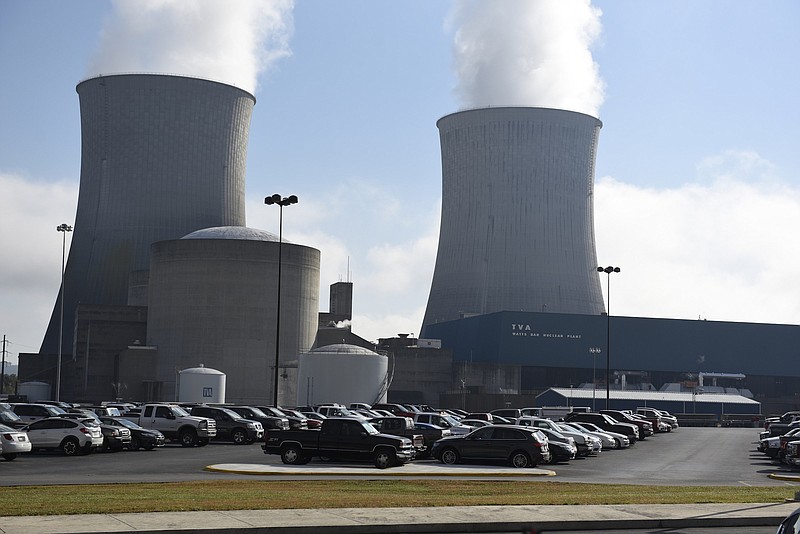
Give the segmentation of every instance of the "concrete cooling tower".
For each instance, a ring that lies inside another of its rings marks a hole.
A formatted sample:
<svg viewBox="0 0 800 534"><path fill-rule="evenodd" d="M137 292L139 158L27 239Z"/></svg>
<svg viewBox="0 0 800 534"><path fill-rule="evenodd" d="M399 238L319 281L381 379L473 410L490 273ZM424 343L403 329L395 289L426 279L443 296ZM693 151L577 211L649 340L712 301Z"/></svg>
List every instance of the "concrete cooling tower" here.
<svg viewBox="0 0 800 534"><path fill-rule="evenodd" d="M76 217L65 277L63 353L72 353L74 313L77 304L126 305L129 272L148 269L150 246L153 242L179 238L197 229L245 224L244 188L248 133L255 97L244 90L220 83L188 77L142 74L98 76L77 85L80 102L82 145L80 186ZM58 349L60 297L56 303L40 352L54 355Z"/></svg>
<svg viewBox="0 0 800 534"><path fill-rule="evenodd" d="M581 113L547 108L499 107L464 111L443 117L437 123L440 133L442 160L442 209L439 245L431 289L421 332L423 338L428 325L475 315L504 311L521 311L584 314L601 314L604 309L596 258L593 218L593 179L598 135L602 124L598 119Z"/></svg>

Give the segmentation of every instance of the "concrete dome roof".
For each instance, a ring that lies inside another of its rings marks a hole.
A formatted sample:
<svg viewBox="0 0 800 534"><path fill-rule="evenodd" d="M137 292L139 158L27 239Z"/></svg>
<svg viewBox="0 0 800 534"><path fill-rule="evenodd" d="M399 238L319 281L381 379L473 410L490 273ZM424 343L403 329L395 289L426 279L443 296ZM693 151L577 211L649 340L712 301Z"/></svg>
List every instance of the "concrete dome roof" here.
<svg viewBox="0 0 800 534"><path fill-rule="evenodd" d="M369 356L378 355L376 352L359 346L347 344L332 344L310 350L310 353L334 353L338 354L369 355Z"/></svg>
<svg viewBox="0 0 800 534"><path fill-rule="evenodd" d="M275 242L279 241L279 236L266 231L242 226L222 226L220 227L213 227L197 230L181 238L182 239L212 239L235 240L266 241ZM290 243L286 239L282 239L284 243Z"/></svg>

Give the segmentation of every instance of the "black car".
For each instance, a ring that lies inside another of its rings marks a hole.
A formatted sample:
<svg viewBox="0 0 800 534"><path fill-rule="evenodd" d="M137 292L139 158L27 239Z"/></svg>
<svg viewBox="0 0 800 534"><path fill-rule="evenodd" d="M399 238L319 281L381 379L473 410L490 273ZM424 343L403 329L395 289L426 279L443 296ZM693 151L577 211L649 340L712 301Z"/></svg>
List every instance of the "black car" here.
<svg viewBox="0 0 800 534"><path fill-rule="evenodd" d="M262 424L258 421L245 418L235 411L226 407L201 405L198 405L191 408L190 415L213 419L216 423L217 439L228 439L238 445L249 444L263 439L264 433Z"/></svg>
<svg viewBox="0 0 800 534"><path fill-rule="evenodd" d="M276 415L271 412L267 412L256 406L232 405L225 406L243 417L260 422L265 431L274 429L281 430L287 430L291 427L287 416L280 416Z"/></svg>
<svg viewBox="0 0 800 534"><path fill-rule="evenodd" d="M146 450L152 450L157 447L164 447L166 442L165 436L160 431L152 429L146 429L140 426L136 423L123 417L117 417L101 416L100 420L102 424L114 427L125 428L129 430L131 439L127 449L134 451L143 448Z"/></svg>
<svg viewBox="0 0 800 534"><path fill-rule="evenodd" d="M527 427L490 425L476 430L466 435L462 435L445 437L434 442L431 451L431 455L446 464L454 464L463 461L504 461L515 467L534 467L541 463L546 463L550 461L550 454L548 441L540 431Z"/></svg>

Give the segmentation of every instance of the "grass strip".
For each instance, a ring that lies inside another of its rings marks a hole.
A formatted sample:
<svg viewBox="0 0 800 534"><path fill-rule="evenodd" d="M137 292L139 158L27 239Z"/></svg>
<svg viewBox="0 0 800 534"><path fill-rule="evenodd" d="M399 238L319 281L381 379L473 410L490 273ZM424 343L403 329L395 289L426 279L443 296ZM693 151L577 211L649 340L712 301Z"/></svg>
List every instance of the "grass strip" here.
<svg viewBox="0 0 800 534"><path fill-rule="evenodd" d="M359 481L351 480L305 481L245 481L226 480L192 482L0 487L0 516L9 516L220 510L334 508L413 507L500 505L573 505L735 503L764 503L781 502L794 496L793 489L784 487L611 485L555 482L424 480Z"/></svg>

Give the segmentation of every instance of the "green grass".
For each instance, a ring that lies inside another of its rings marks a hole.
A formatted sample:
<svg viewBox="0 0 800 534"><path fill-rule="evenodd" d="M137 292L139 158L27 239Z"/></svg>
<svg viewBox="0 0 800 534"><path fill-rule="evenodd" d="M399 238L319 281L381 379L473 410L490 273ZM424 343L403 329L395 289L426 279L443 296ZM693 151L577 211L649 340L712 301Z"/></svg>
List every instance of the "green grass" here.
<svg viewBox="0 0 800 534"><path fill-rule="evenodd" d="M483 505L669 504L706 503L765 503L780 502L794 497L793 488L732 486L728 487L609 485L555 482L427 480L357 481L237 481L225 480L172 483L146 483L122 484L0 487L0 516L216 510L389 507Z"/></svg>

